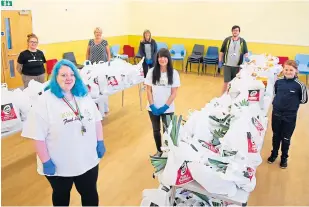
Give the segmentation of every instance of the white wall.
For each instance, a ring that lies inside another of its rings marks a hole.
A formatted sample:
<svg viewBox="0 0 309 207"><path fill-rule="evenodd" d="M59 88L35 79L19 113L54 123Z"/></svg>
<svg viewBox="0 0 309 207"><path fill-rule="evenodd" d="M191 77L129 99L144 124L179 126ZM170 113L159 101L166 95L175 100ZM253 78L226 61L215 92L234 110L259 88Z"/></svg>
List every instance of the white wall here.
<svg viewBox="0 0 309 207"><path fill-rule="evenodd" d="M41 44L48 43L72 41L77 40L88 39L92 37L94 27L98 26L103 27L103 36L134 35L141 35L145 28L150 29L155 36L195 38L221 40L231 34L230 30L232 26L236 24L241 26L241 36L245 37L248 42L256 42L309 46L309 0L294 0L289 1L277 0L161 0L13 0L14 9L31 9L33 16L33 31L39 36Z"/></svg>
<svg viewBox="0 0 309 207"><path fill-rule="evenodd" d="M22 9L29 9L32 11L33 23L33 31L40 39L40 44L63 42L88 39L93 37L93 31L95 27L101 27L103 30L103 36L115 36L126 35L128 34L127 11L128 6L126 6L125 2L121 0L95 0L97 1L89 0L13 0L13 9L17 10Z"/></svg>
<svg viewBox="0 0 309 207"><path fill-rule="evenodd" d="M193 1L185 0L181 1L147 0L136 0L129 4L131 15L129 33L133 35L140 35L145 28L150 29L155 36L196 38L220 40L231 34L231 27L236 24L241 26L241 36L245 37L247 41L254 42L273 43L309 46L309 1L282 1L248 0L244 1L234 0L205 0Z"/></svg>

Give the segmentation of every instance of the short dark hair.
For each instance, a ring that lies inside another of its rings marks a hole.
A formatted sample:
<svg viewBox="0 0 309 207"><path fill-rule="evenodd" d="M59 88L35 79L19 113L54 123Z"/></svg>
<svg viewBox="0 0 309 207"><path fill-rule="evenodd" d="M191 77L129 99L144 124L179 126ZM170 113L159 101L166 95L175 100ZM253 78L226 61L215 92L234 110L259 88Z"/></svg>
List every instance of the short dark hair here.
<svg viewBox="0 0 309 207"><path fill-rule="evenodd" d="M240 27L238 25L234 25L232 28L232 32L233 30L238 28L240 33Z"/></svg>

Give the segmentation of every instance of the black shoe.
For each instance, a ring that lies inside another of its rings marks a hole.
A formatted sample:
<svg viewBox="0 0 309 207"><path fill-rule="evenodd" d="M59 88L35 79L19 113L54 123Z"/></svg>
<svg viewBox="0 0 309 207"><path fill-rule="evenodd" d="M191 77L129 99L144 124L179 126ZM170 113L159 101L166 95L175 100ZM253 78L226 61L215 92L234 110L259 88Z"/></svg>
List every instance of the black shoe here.
<svg viewBox="0 0 309 207"><path fill-rule="evenodd" d="M273 162L276 160L277 156L275 156L271 155L267 160L269 164L275 163Z"/></svg>
<svg viewBox="0 0 309 207"><path fill-rule="evenodd" d="M288 164L287 165L287 160L288 159L285 158L281 159L280 166L280 168L284 169L287 168Z"/></svg>

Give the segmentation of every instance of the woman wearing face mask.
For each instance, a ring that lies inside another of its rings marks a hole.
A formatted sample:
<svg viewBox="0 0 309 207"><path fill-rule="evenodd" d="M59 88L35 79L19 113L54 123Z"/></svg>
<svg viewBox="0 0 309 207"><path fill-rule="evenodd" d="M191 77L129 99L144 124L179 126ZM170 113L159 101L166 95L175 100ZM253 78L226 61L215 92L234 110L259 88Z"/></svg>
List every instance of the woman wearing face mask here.
<svg viewBox="0 0 309 207"><path fill-rule="evenodd" d="M108 44L108 43L106 40L102 39L102 29L98 27L96 29L95 27L94 34L95 38L90 40L89 39L86 55L86 60L90 60L92 64L93 63L97 63L101 61L105 62L110 61L110 50Z"/></svg>
<svg viewBox="0 0 309 207"><path fill-rule="evenodd" d="M152 68L155 63L155 59L157 51L157 45L155 40L151 38L151 34L149 30L145 30L143 34L143 39L140 43L139 49L141 57L145 57L143 64L143 67L144 77L146 77L148 72L148 68Z"/></svg>
<svg viewBox="0 0 309 207"><path fill-rule="evenodd" d="M81 197L82 206L98 206L99 202L97 188L98 170L98 165L105 152L105 148L103 140L103 134L101 120L101 115L92 99L88 95L86 87L83 83L75 65L71 62L67 60L60 60L54 67L48 89L40 96L38 101L33 105L23 128L22 136L36 140L35 143L38 165L37 170L40 175L45 175L53 190L52 199L54 206L69 206L70 200L70 192L74 183Z"/></svg>
<svg viewBox="0 0 309 207"><path fill-rule="evenodd" d="M168 50L163 48L158 51L156 56L156 60L154 68L150 69L145 80L145 85L147 85L147 96L149 104L148 111L149 109L149 115L152 123L154 139L156 144L157 152L154 156L161 156L162 154L161 147L162 143L161 138L161 128L160 130L161 120L166 127L167 122L166 117L168 115L173 115L175 110L174 101L176 97L178 87L180 87L180 79L179 75L177 71L173 69L172 62L170 54Z"/></svg>
<svg viewBox="0 0 309 207"><path fill-rule="evenodd" d="M45 71L44 64L46 61L45 57L42 51L41 51L37 49L38 43L38 37L34 34L30 34L27 36L28 48L28 49L20 53L17 62L17 71L22 75L23 85L24 83L24 88L27 88L30 81L33 80L43 83L45 82Z"/></svg>

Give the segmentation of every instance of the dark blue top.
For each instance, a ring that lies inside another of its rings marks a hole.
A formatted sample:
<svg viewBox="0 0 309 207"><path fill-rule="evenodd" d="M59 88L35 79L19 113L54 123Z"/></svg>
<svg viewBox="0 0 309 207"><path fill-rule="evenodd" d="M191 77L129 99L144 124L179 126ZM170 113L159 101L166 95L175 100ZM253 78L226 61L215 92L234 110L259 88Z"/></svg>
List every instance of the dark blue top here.
<svg viewBox="0 0 309 207"><path fill-rule="evenodd" d="M296 77L292 79L288 79L285 77L281 79L278 79L275 83L274 90L275 96L273 102L273 106L274 110L281 112L293 113L297 113L299 106L299 104L303 104L307 103L308 99L308 96L306 86L301 82Z"/></svg>

